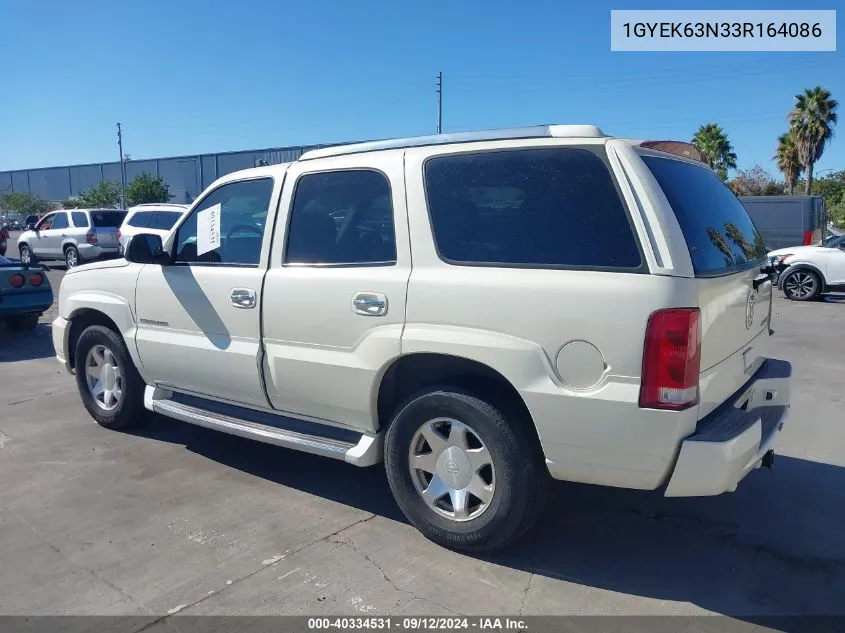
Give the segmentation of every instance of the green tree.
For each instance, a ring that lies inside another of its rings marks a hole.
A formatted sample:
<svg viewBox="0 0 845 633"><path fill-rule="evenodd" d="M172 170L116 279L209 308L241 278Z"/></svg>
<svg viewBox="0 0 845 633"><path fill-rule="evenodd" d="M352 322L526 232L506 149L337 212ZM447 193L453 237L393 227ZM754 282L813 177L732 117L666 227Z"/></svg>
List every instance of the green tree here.
<svg viewBox="0 0 845 633"><path fill-rule="evenodd" d="M90 189L78 195L82 207L93 208L117 208L120 203L120 186L118 182L103 180Z"/></svg>
<svg viewBox="0 0 845 633"><path fill-rule="evenodd" d="M69 198L61 202L62 209L75 209L82 208L87 205L79 198Z"/></svg>
<svg viewBox="0 0 845 633"><path fill-rule="evenodd" d="M773 158L776 162L778 168L783 175L788 195L793 194L796 185L801 174L802 168L797 145L794 137L792 133L788 132L779 136L776 152Z"/></svg>
<svg viewBox="0 0 845 633"><path fill-rule="evenodd" d="M728 169L735 169L737 157L729 140L722 128L715 123L708 123L701 126L693 136L692 144L699 149L705 162L715 171L723 181L727 181Z"/></svg>
<svg viewBox="0 0 845 633"><path fill-rule="evenodd" d="M838 118L837 114L838 102L831 98L831 93L820 86L805 90L802 94L796 95L795 105L787 117L790 127L790 131L796 142L800 162L806 174L805 193L809 194L812 190L814 165L820 158L828 141L832 138L833 130Z"/></svg>
<svg viewBox="0 0 845 633"><path fill-rule="evenodd" d="M736 195L741 196L761 196L782 195L784 192L784 185L773 178L771 174L758 165L756 165L747 170L738 170L735 178L730 181L729 185Z"/></svg>
<svg viewBox="0 0 845 633"><path fill-rule="evenodd" d="M827 209L828 214L835 225L841 228L845 228L845 191L843 191L841 196L837 202L832 199L826 199Z"/></svg>
<svg viewBox="0 0 845 633"><path fill-rule="evenodd" d="M0 202L0 207L6 210L22 215L38 215L46 212L54 208L53 204L36 194L29 192L18 192L14 193L3 193Z"/></svg>
<svg viewBox="0 0 845 633"><path fill-rule="evenodd" d="M127 186L125 190L125 199L128 206L132 206L147 203L163 203L168 201L172 197L169 191L169 185L160 177L154 176L148 173L139 173Z"/></svg>

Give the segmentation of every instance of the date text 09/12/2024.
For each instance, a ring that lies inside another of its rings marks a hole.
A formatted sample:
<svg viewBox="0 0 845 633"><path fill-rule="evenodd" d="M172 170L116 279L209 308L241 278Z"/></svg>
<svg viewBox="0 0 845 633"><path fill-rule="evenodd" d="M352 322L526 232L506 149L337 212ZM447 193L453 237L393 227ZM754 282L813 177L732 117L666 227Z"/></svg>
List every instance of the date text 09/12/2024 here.
<svg viewBox="0 0 845 633"><path fill-rule="evenodd" d="M523 631L527 629L524 620L514 618L488 617L469 618L465 617L404 617L400 618L382 617L319 617L308 619L308 630L330 630L334 629L357 630L364 629L418 631L431 630L500 630Z"/></svg>

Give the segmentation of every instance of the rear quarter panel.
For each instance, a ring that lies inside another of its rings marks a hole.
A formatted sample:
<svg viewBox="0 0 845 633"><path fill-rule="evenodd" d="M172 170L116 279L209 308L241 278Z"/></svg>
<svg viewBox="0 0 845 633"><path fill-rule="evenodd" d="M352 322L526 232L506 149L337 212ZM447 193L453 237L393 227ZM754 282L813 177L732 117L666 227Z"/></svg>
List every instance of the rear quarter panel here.
<svg viewBox="0 0 845 633"><path fill-rule="evenodd" d="M414 265L409 284L406 324L401 353L438 352L476 360L498 371L519 391L533 419L552 475L560 479L651 490L660 485L671 468L681 439L694 432L698 408L679 413L641 409L638 404L643 344L647 321L653 310L675 306L697 306L696 280L681 275L691 270L689 256L672 244L671 228L681 232L674 217L645 197L640 199L627 180L619 183L634 218L634 225L650 267L659 268L660 274L463 266L444 263L436 252L426 205L423 164L429 155L462 151L462 147L410 149L406 155L407 192ZM478 146L509 147L504 142Z"/></svg>

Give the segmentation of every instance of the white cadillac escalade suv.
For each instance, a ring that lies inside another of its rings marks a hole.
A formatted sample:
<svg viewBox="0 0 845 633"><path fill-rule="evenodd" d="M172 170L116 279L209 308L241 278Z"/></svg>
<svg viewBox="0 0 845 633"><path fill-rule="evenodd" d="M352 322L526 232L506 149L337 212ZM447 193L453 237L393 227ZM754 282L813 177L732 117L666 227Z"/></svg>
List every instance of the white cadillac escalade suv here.
<svg viewBox="0 0 845 633"><path fill-rule="evenodd" d="M790 364L766 357L773 293L762 239L741 203L687 144L613 139L594 126L555 125L347 145L308 152L295 162L231 173L210 185L166 237L140 234L132 240L124 259L74 267L63 279L53 337L58 357L75 376L83 404L98 423L114 430L145 421L145 409L182 421L367 467L383 460L395 499L411 523L436 543L473 552L502 547L527 532L541 510L549 478L663 492L668 496L703 496L732 491L750 471L771 461L773 441L785 422L790 395Z"/></svg>

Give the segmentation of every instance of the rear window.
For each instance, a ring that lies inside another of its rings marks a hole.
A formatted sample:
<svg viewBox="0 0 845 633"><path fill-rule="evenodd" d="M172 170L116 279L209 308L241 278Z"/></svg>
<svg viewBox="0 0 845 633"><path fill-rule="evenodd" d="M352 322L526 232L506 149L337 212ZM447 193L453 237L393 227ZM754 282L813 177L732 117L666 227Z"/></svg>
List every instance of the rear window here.
<svg viewBox="0 0 845 633"><path fill-rule="evenodd" d="M687 243L695 273L702 276L726 274L758 265L767 256L763 239L743 205L728 187L710 170L705 167L683 161L644 155L643 160L659 183L677 218Z"/></svg>
<svg viewBox="0 0 845 633"><path fill-rule="evenodd" d="M71 212L71 218L74 226L80 228L86 228L89 226L87 217L84 212Z"/></svg>
<svg viewBox="0 0 845 633"><path fill-rule="evenodd" d="M441 258L450 263L518 267L617 268L634 270L641 266L641 255L628 216L606 165L594 151L575 148L543 148L484 152L436 157L428 160L425 166L426 191L435 241Z"/></svg>
<svg viewBox="0 0 845 633"><path fill-rule="evenodd" d="M107 228L112 227L116 228L120 227L127 212L117 211L91 211L90 214L95 227L103 227Z"/></svg>
<svg viewBox="0 0 845 633"><path fill-rule="evenodd" d="M170 230L182 215L180 212L160 211L154 213L154 216L149 224L149 228L161 230Z"/></svg>
<svg viewBox="0 0 845 633"><path fill-rule="evenodd" d="M147 228L153 215L153 212L145 211L141 211L133 214L129 219L127 224L130 226L140 228Z"/></svg>

